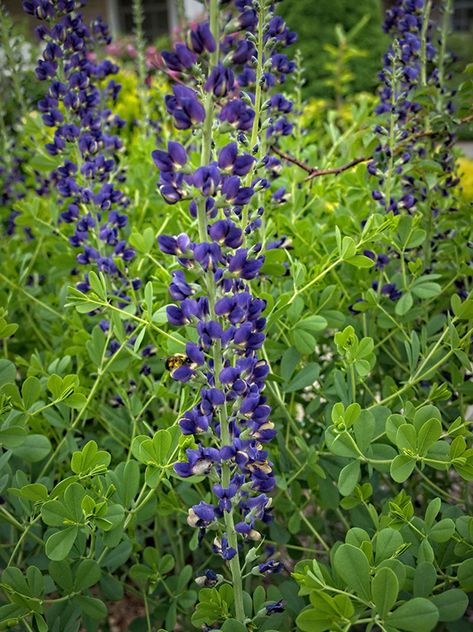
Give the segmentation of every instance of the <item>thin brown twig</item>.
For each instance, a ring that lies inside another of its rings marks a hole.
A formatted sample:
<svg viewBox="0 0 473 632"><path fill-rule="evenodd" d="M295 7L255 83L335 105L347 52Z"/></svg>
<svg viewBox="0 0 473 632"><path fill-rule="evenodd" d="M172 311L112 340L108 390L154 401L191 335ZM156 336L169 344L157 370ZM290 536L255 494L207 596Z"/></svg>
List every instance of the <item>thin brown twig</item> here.
<svg viewBox="0 0 473 632"><path fill-rule="evenodd" d="M274 145L270 148L274 153L285 160L298 166L305 171L310 174L315 170L306 164L290 155L283 152Z"/></svg>
<svg viewBox="0 0 473 632"><path fill-rule="evenodd" d="M304 182L309 181L316 177L327 175L337 175L363 162L371 160L371 156L365 157L357 158L346 164L335 168L323 169L316 169L312 170L306 178L304 178Z"/></svg>
<svg viewBox="0 0 473 632"><path fill-rule="evenodd" d="M296 165L310 175L304 178L304 183L313 179L313 178L328 175L337 175L363 162L366 162L372 159L372 156L357 158L344 165L338 167L325 169L314 169L305 163L282 151L273 145L271 149L274 153L288 162ZM423 130L407 138L404 142L411 141L421 137L437 135L441 132L433 130ZM460 125L469 122L473 120L473 114L462 118L458 124Z"/></svg>

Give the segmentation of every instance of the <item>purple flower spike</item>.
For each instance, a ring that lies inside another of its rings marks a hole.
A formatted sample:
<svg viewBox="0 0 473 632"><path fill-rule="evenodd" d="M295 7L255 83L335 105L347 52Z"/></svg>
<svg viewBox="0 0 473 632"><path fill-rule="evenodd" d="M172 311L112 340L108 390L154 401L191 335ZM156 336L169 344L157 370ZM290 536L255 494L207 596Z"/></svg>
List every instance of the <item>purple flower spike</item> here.
<svg viewBox="0 0 473 632"><path fill-rule="evenodd" d="M275 488L273 466L264 447L277 433L264 392L269 365L258 356L265 339L266 318L262 315L267 303L251 294L251 281L261 276L264 259L263 246L255 233L262 224L263 200L282 204L289 198L285 189L271 186L283 166L277 158L261 155L266 136L293 134L293 123L285 117L294 107L284 94L271 89L295 69L294 63L279 50L295 41L282 18L275 16L273 3L268 3L264 24L258 26L258 13L250 0L234 0L217 28L223 39L217 45L208 21L192 27L184 43L162 56L169 68L181 74L164 102L178 130L189 130L179 141L153 152L153 159L159 170L159 190L169 204L187 200L193 235L161 236L157 240L162 253L174 256L169 291L173 304L167 306L168 321L187 336L185 355L176 364L171 377L186 383L195 403L177 421L183 434L193 437L195 447L186 451L187 458L174 465L175 474L184 478L195 476L204 477L205 499L189 508L188 523L199 530L197 540L199 545L208 528L216 533L212 549L226 561L235 560L243 543L262 539L257 522L269 523L271 519L270 499L265 495ZM263 26L264 68L260 83L268 125L255 121L256 93L255 57L259 55L250 32ZM268 575L281 569L279 562L267 561L260 565L259 573ZM290 248L286 237L277 235L264 248ZM214 585L216 578L206 572L198 578L201 585ZM224 522L231 512L235 526L229 533ZM252 127L258 132L256 141L249 143ZM187 157L186 147L192 148L192 164ZM219 138L229 138L220 146ZM199 152L200 162L193 166ZM228 19L228 11L236 14Z"/></svg>

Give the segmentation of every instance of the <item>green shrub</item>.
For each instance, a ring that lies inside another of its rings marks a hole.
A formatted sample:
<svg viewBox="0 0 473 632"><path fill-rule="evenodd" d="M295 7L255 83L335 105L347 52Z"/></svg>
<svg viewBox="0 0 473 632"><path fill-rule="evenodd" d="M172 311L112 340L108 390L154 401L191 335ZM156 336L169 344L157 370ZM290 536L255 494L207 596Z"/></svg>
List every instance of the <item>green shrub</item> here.
<svg viewBox="0 0 473 632"><path fill-rule="evenodd" d="M356 25L363 16L367 15L371 18L359 34L354 43L357 47L369 51L368 56L354 59L350 62L350 68L355 76L353 91L374 90L377 84L377 72L380 66L383 53L386 48L386 39L381 32L382 16L382 9L380 0L364 0L354 3L350 0L286 0L281 3L280 11L292 30L298 32L296 47L300 48L303 55L307 81L305 89L305 96L333 96L330 88L324 83L330 74L323 61L328 56L324 51L325 44L337 44L334 26L338 23L347 31Z"/></svg>

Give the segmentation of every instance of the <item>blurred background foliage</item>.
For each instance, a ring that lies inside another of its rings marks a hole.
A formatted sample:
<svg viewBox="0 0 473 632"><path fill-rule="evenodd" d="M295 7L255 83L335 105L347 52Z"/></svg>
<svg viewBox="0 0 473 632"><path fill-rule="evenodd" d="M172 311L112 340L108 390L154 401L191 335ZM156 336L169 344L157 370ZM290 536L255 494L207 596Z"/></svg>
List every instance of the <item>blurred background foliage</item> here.
<svg viewBox="0 0 473 632"><path fill-rule="evenodd" d="M366 91L374 91L377 84L376 76L381 64L382 55L386 47L387 38L382 34L382 3L378 0L360 0L356 2L349 0L286 0L281 3L280 12L292 29L298 33L298 40L295 46L302 51L306 73L305 96L333 96L333 87L326 82L331 77L330 65L331 58L326 49L327 45L338 46L339 42L336 32L336 25L339 24L347 32L358 25L363 18L369 17L350 44L370 54L362 56L355 56L348 61L350 70L354 76L352 86L353 92ZM323 58L327 63L320 63Z"/></svg>
<svg viewBox="0 0 473 632"><path fill-rule="evenodd" d="M377 74L381 66L383 53L386 49L388 39L382 30L384 11L393 4L391 0L282 0L279 4L279 11L291 28L298 33L298 39L290 54L299 49L303 56L305 72L304 98L316 97L334 100L337 96L337 81L342 84L342 91L346 96L362 92L375 92L378 84ZM467 65L473 62L473 0L453 0L452 31L449 40L449 47L457 59L452 68L452 82L459 83ZM27 43L36 44L33 21L22 13L20 0L2 0L0 4L5 7L13 19L15 35L24 36ZM172 37L179 31L175 22L173 27L168 16L167 25L164 17L154 36L148 32L148 43L157 50L168 49ZM133 39L128 20L116 17L118 32L114 32L114 42L122 45L123 52L130 51ZM89 0L86 6L86 13L92 17L100 14L109 22L110 3L106 0ZM169 15L174 14L177 21L183 10L184 0L171 0L167 2L155 0L153 11L165 10L167 5ZM437 22L441 21L440 0L433 0L432 19ZM120 0L117 7L127 7L126 16L131 12L132 0ZM198 16L198 5L194 3L194 17ZM24 48L25 58L29 57L28 48ZM128 56L128 61L133 61L132 57Z"/></svg>

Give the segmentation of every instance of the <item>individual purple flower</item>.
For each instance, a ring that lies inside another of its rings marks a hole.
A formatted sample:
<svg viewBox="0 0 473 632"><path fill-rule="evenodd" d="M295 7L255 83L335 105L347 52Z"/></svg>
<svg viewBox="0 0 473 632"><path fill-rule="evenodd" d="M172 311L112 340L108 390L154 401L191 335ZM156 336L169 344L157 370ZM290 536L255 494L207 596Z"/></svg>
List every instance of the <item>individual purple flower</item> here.
<svg viewBox="0 0 473 632"><path fill-rule="evenodd" d="M212 547L214 551L221 556L224 560L228 561L232 559L237 553L236 549L229 545L228 539L225 533L222 538L215 538Z"/></svg>
<svg viewBox="0 0 473 632"><path fill-rule="evenodd" d="M205 90L213 92L214 96L219 97L224 97L233 90L234 84L234 76L233 71L229 68L222 65L224 64L219 64L213 68L205 84Z"/></svg>
<svg viewBox="0 0 473 632"><path fill-rule="evenodd" d="M275 560L269 560L257 566L260 573L267 575L281 572L284 568L282 562Z"/></svg>
<svg viewBox="0 0 473 632"><path fill-rule="evenodd" d="M155 164L161 171L168 172L176 171L177 170L185 165L188 159L186 150L180 143L172 141L168 141L168 151L166 152L159 150L152 151L152 157Z"/></svg>
<svg viewBox="0 0 473 632"><path fill-rule="evenodd" d="M216 518L215 509L213 506L203 501L201 501L198 505L194 505L189 509L187 521L190 526L195 527L204 528L209 526Z"/></svg>
<svg viewBox="0 0 473 632"><path fill-rule="evenodd" d="M197 62L197 55L183 44L179 43L175 45L174 52L163 51L161 54L163 59L170 70L177 71L189 70Z"/></svg>
<svg viewBox="0 0 473 632"><path fill-rule="evenodd" d="M285 608L285 606L283 600L280 600L280 601L268 604L265 606L266 614L268 615L272 615L272 614L284 612Z"/></svg>
<svg viewBox="0 0 473 632"><path fill-rule="evenodd" d="M188 449L186 452L188 458L188 462L180 462L175 464L174 467L175 473L184 478L195 475L200 475L207 474L214 465L215 463L219 462L219 451L213 448L204 448L201 446L196 449Z"/></svg>
<svg viewBox="0 0 473 632"><path fill-rule="evenodd" d="M219 220L211 225L209 229L209 234L212 239L222 245L235 249L242 245L243 239L243 235L242 230L235 225L231 220Z"/></svg>
<svg viewBox="0 0 473 632"><path fill-rule="evenodd" d="M216 43L208 22L204 22L197 25L197 27L191 30L189 35L190 47L196 54L201 54L205 51L211 53L215 51L216 47Z"/></svg>
<svg viewBox="0 0 473 632"><path fill-rule="evenodd" d="M177 129L189 129L193 124L203 123L205 116L205 110L202 104L199 100L196 92L185 86L179 85L173 87L174 96L166 96L165 101L166 109L174 118L174 123Z"/></svg>

